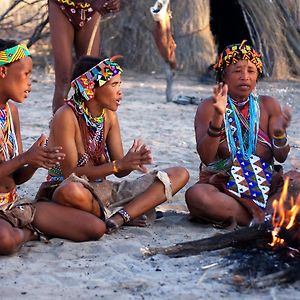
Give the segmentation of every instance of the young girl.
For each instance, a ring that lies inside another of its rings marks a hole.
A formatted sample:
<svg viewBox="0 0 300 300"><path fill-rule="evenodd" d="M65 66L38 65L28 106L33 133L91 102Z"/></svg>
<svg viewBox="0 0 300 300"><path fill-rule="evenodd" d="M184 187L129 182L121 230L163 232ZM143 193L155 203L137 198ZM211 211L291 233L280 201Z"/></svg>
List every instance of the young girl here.
<svg viewBox="0 0 300 300"><path fill-rule="evenodd" d="M54 116L49 137L49 146L62 145L67 158L49 171L48 182L43 183L37 197L40 198L45 197L61 204L83 210L101 218L106 219L105 210L121 208L106 221L108 232L117 228L123 224L131 223L132 219L140 225L139 217L171 197L185 185L189 177L187 171L181 167L170 168L164 171L151 172L134 181L113 182L105 180L106 176L113 174L119 177L123 177L135 170L147 173L146 165L152 162L151 152L146 145L139 140L135 140L128 152L124 155L118 119L116 112L122 101L121 82L121 67L111 59L100 60L92 57L83 57L78 62L74 70L72 86L76 92Z"/></svg>
<svg viewBox="0 0 300 300"><path fill-rule="evenodd" d="M97 218L82 211L52 203L40 203L34 204L19 197L16 192L16 186L29 180L38 168L41 167L49 169L64 159L65 154L61 152L61 147L45 147L45 136L41 135L29 150L23 152L21 139L19 118L17 108L10 100L22 104L31 90L31 81L32 61L28 49L23 45L19 45L13 41L0 40L0 254L9 254L14 252L25 242L36 238L43 233L47 235L70 239L76 241L81 241L100 238L105 233L105 224ZM81 217L82 223L76 221Z"/></svg>

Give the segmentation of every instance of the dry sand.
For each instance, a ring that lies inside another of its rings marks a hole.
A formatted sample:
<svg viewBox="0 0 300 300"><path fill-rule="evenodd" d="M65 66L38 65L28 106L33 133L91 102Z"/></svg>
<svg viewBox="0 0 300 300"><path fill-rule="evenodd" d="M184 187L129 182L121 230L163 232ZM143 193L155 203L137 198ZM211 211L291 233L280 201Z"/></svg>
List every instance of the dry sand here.
<svg viewBox="0 0 300 300"><path fill-rule="evenodd" d="M225 231L215 229L209 226L190 223L187 219L187 210L184 200L184 191L197 180L199 161L195 148L193 121L197 106L166 103L164 94L165 78L154 75L140 75L137 82L133 74L125 74L123 81L124 98L119 113L125 150L129 147L134 138L141 137L152 149L156 165L163 167L178 165L184 165L190 172L190 180L186 187L174 197L174 200L161 206L161 210L165 211L165 217L146 228L127 227L110 236L105 236L99 241L76 243L60 239L52 239L50 245L39 242L29 242L15 255L0 258L1 299L173 299L300 299L299 281L290 285L278 286L275 281L270 287L259 289L234 284L233 276L240 273L236 269L241 265L243 252L239 256L231 249L207 252L200 255L183 258L170 258L160 255L145 259L140 249L149 246L165 246L180 242L208 237ZM19 105L24 145L25 150L35 141L42 132L47 133L51 109L51 99L53 91L53 75L45 75L41 72L34 74L33 91L25 104ZM275 96L283 104L287 103L293 107L293 121L288 131L291 147L291 157L285 164L285 170L298 167L300 142L298 129L300 82L263 82L258 85L259 92ZM204 98L211 94L212 85L199 84L194 78L176 77L174 87L174 93ZM43 170L37 173L30 182L20 188L19 193L33 198L36 191L45 174ZM250 272L245 278L251 282L257 275ZM259 261L262 255L258 253L254 260Z"/></svg>

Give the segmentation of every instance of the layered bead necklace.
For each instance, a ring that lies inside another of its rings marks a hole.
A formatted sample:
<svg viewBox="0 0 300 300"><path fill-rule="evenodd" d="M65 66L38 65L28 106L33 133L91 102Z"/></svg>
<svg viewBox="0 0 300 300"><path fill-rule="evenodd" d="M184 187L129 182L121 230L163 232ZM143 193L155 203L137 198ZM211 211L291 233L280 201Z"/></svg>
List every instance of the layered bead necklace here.
<svg viewBox="0 0 300 300"><path fill-rule="evenodd" d="M255 153L258 135L260 115L259 104L257 98L251 93L247 100L243 102L239 102L235 101L228 95L226 111L224 120L228 147L233 159L236 155L236 151L240 151L244 159L249 159L251 155ZM248 112L246 117L241 113L242 109L247 105L248 107ZM245 128L243 133L242 125Z"/></svg>
<svg viewBox="0 0 300 300"><path fill-rule="evenodd" d="M88 109L84 104L84 101L80 101L75 95L66 103L72 107L74 111L78 118L79 123L82 131L82 136L85 141L85 150L88 155L90 159L92 159L95 165L101 164L101 159L102 153L105 157L108 161L108 156L106 146L104 142L104 135L105 113L104 108L100 116L94 117L91 115Z"/></svg>
<svg viewBox="0 0 300 300"><path fill-rule="evenodd" d="M14 129L12 117L10 109L8 104L6 104L6 106L2 109L0 109L0 161L6 161L18 155L19 154L17 141Z"/></svg>

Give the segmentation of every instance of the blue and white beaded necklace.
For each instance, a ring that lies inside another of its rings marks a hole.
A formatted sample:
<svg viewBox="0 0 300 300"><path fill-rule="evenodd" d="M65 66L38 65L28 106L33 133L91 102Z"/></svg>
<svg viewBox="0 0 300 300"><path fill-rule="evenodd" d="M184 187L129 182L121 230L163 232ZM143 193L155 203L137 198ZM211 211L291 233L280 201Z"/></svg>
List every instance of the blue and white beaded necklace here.
<svg viewBox="0 0 300 300"><path fill-rule="evenodd" d="M236 155L236 151L240 151L244 159L249 159L251 155L255 153L258 135L260 115L259 104L257 98L251 93L246 102L245 103L249 102L249 119L247 120L249 123L249 129L243 134L242 128L239 115L242 114L237 107L238 105L234 104L234 101L229 95L227 101L227 106L225 115L224 120L228 147L233 159ZM246 143L244 141L246 138Z"/></svg>

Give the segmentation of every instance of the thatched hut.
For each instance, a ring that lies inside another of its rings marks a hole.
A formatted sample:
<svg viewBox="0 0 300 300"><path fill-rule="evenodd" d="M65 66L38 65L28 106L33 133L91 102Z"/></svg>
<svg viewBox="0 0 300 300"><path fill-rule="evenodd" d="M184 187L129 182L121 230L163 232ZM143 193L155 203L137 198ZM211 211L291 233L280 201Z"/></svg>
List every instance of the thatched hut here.
<svg viewBox="0 0 300 300"><path fill-rule="evenodd" d="M200 75L206 74L209 68L215 61L218 52L223 49L225 45L248 39L263 55L265 66L265 76L275 79L284 79L300 75L300 0L174 0L170 0L173 17L172 22L174 37L177 47L176 53L179 71L187 74ZM101 29L102 53L108 55L121 54L125 56L124 63L127 68L147 72L153 71L162 72L162 60L156 47L152 35L154 23L150 13L150 8L157 0L121 0L122 10L116 15L103 19L101 23ZM4 5L0 11L0 36L4 36L8 33L10 38L15 31L15 38L19 39L22 34L24 39L28 38L34 31L34 26L29 30L33 31L28 35L28 29L24 26L24 22L29 19L35 23L35 27L40 23L45 21L45 8L47 8L47 0L3 0L6 4L21 3L13 9L13 13L1 22L1 14L4 10ZM47 38L39 45L48 46L49 38ZM43 36L47 37L47 25L43 30ZM21 30L13 22L22 24ZM28 10L23 6L28 5ZM10 25L13 30L8 30ZM37 29L37 34L41 33Z"/></svg>
<svg viewBox="0 0 300 300"><path fill-rule="evenodd" d="M195 0L170 0L173 18L172 20L174 36L177 46L177 59L180 71L187 73L205 74L211 64L215 61L217 53L223 49L225 45L240 42L244 39L251 41L263 55L265 66L265 76L275 79L283 79L300 75L300 28L299 24L300 10L300 0L294 0ZM156 48L151 34L153 22L148 9L156 1L141 1L123 0L123 9L117 17L103 22L102 31L103 51L108 54L121 53L125 56L128 67L143 71L160 71L161 59Z"/></svg>

